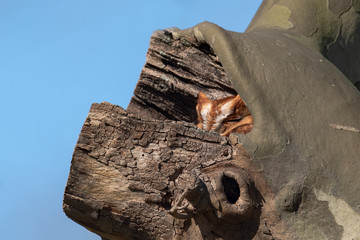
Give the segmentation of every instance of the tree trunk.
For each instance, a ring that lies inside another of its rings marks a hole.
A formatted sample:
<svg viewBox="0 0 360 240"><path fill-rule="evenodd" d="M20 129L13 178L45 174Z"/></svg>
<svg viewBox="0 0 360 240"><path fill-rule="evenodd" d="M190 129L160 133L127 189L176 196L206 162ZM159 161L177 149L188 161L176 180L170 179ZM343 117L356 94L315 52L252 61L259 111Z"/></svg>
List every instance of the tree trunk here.
<svg viewBox="0 0 360 240"><path fill-rule="evenodd" d="M356 87L360 90L360 57L360 14L360 0L301 0L282 0L278 1L268 0L264 0L258 10L246 31L249 32L267 29L282 29L289 33L296 35L296 39L305 45L317 51L332 62Z"/></svg>
<svg viewBox="0 0 360 240"><path fill-rule="evenodd" d="M353 84L357 85L359 77L359 0L338 1L332 0L277 1L265 0L245 34L227 31L214 24L205 22L184 31L175 29L156 32L152 36L146 62L127 110L109 103L93 104L82 129L74 152L69 177L64 196L64 212L72 219L107 240L122 239L246 239L360 239L359 182L354 180L360 170L360 124L360 94ZM199 91L205 92L212 100L239 93L248 106L254 120L252 131L245 135L231 134L229 138L196 129L196 98Z"/></svg>

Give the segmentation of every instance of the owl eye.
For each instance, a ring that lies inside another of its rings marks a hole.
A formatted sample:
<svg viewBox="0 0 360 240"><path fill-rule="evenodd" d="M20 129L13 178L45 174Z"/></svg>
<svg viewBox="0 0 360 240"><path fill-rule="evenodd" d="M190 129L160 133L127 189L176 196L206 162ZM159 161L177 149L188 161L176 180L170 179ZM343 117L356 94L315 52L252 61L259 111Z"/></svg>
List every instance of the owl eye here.
<svg viewBox="0 0 360 240"><path fill-rule="evenodd" d="M238 122L242 120L244 118L242 117L235 117L237 118L226 119L222 122Z"/></svg>

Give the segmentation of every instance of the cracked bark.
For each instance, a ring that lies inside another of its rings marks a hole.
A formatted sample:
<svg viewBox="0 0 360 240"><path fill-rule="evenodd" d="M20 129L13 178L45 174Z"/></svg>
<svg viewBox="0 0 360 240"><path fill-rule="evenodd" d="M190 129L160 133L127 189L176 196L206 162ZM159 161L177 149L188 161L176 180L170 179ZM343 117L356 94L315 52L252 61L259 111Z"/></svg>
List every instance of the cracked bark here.
<svg viewBox="0 0 360 240"><path fill-rule="evenodd" d="M127 109L131 113L140 115L144 118L149 118L177 120L195 123L196 119L196 112L195 108L197 95L199 91L203 91L214 99L236 94L230 79L208 45L190 42L185 39L177 40L173 40L169 31L155 33L150 40L150 46L147 55L147 60L143 69L132 99Z"/></svg>

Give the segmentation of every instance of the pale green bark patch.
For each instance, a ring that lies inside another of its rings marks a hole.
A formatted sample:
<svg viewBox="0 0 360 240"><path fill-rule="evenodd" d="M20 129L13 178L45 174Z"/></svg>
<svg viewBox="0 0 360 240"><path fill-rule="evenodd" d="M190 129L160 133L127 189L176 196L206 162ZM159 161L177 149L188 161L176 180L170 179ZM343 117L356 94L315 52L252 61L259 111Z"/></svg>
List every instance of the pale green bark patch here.
<svg viewBox="0 0 360 240"><path fill-rule="evenodd" d="M292 13L292 12L288 7L279 5L274 5L266 12L260 17L253 27L254 28L256 28L260 26L263 27L278 27L286 29L290 29L293 28L293 23L289 20Z"/></svg>
<svg viewBox="0 0 360 240"><path fill-rule="evenodd" d="M349 240L347 239L360 240L360 215L353 210L344 200L337 198L333 195L329 195L318 189L314 189L314 194L315 192L316 198L320 201L327 201L329 205L329 210L333 215L337 224L343 227L344 231L343 230L342 240Z"/></svg>

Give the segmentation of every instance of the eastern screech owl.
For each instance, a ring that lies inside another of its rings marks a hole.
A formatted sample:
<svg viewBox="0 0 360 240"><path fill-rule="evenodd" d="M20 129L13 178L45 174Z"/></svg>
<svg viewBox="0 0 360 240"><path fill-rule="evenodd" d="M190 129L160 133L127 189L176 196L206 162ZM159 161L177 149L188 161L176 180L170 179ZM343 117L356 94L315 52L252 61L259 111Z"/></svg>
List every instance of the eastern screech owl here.
<svg viewBox="0 0 360 240"><path fill-rule="evenodd" d="M199 91L196 109L197 111L198 122L197 127L204 130L209 131L214 131L219 133L224 136L228 136L232 133L238 133L245 134L251 131L253 124L253 119L249 111L244 102L239 95L227 97L222 99L212 101L203 93Z"/></svg>

